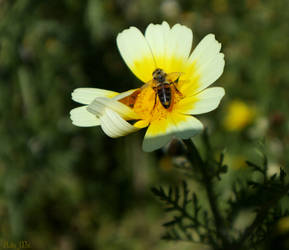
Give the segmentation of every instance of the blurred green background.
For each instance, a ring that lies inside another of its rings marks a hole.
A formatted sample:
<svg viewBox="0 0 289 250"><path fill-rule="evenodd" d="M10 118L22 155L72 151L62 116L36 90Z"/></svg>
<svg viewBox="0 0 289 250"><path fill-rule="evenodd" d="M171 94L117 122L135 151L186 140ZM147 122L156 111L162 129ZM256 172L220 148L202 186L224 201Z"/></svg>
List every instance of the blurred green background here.
<svg viewBox="0 0 289 250"><path fill-rule="evenodd" d="M58 249L151 250L191 249L192 245L183 243L170 243L159 240L163 230L164 214L158 201L150 193L150 187L163 183L178 183L183 176L173 170L168 159L161 150L150 154L142 152L141 145L144 131L117 139L108 138L99 128L79 128L72 125L69 116L69 111L78 105L71 100L71 92L78 87L97 87L121 92L142 85L129 70L118 53L115 40L118 33L130 26L135 26L144 31L149 22L160 23L166 19L171 25L182 22L194 31L194 47L207 33L214 33L221 43L226 62L224 73L215 85L226 88L226 95L218 110L199 117L208 128L212 142L219 150L226 149L226 160L235 172L242 171L244 160L254 156L259 141L265 141L265 149L269 157L269 174L276 172L279 166L284 166L289 163L289 125L288 121L289 93L289 49L289 0L268 1L252 0L231 1L227 0L138 0L52 0L48 1L32 0L0 0L0 6L0 213L0 240L13 242L28 241L33 249Z"/></svg>

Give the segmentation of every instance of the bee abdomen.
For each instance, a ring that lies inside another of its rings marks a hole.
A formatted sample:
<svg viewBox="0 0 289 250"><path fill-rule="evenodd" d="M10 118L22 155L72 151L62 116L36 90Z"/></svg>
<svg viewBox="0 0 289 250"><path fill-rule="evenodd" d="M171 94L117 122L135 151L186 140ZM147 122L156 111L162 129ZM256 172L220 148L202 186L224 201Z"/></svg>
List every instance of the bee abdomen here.
<svg viewBox="0 0 289 250"><path fill-rule="evenodd" d="M166 84L164 85L160 88L159 88L157 92L158 94L159 99L163 107L167 109L170 107L171 101L171 90L170 85Z"/></svg>

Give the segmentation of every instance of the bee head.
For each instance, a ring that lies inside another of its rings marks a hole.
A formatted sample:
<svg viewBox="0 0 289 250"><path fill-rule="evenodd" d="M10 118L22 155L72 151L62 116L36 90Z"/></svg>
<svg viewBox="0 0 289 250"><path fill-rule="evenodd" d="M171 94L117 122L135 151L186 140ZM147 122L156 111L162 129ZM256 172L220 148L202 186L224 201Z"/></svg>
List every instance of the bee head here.
<svg viewBox="0 0 289 250"><path fill-rule="evenodd" d="M158 68L156 70L155 69L153 73L152 76L153 74L153 79L159 82L164 82L165 80L166 74L162 69Z"/></svg>

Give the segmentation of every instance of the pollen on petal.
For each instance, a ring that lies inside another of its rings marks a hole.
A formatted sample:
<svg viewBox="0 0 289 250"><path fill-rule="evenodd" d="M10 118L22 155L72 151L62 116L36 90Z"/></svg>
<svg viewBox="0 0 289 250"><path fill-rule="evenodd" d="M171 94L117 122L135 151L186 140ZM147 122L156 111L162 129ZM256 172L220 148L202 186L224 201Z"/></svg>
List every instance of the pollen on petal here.
<svg viewBox="0 0 289 250"><path fill-rule="evenodd" d="M143 88L137 97L133 108L134 112L138 114L144 119L151 117L152 111L155 105L156 100L157 102L156 94L152 87L148 86L148 87Z"/></svg>

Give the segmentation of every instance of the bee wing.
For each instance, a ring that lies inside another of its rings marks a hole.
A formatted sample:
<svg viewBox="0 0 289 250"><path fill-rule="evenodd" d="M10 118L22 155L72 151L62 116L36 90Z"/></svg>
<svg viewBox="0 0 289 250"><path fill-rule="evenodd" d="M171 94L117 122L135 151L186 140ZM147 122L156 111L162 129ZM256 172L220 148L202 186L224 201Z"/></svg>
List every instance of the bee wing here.
<svg viewBox="0 0 289 250"><path fill-rule="evenodd" d="M140 90L141 88L141 90L146 88L149 87L154 87L155 83L154 84L154 80L151 80L149 81L142 86L141 86Z"/></svg>
<svg viewBox="0 0 289 250"><path fill-rule="evenodd" d="M180 76L184 74L183 72L171 72L173 73L168 73L167 76L167 80L171 81L172 82L177 83L180 77Z"/></svg>
<svg viewBox="0 0 289 250"><path fill-rule="evenodd" d="M141 90L146 88L150 86L149 83L148 83L144 84L144 85L140 87Z"/></svg>

